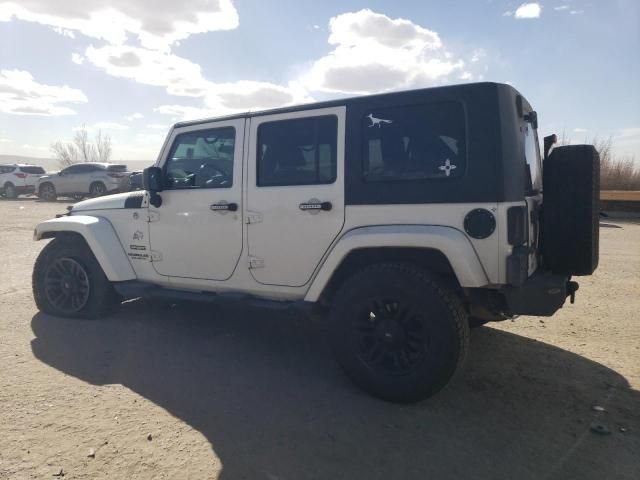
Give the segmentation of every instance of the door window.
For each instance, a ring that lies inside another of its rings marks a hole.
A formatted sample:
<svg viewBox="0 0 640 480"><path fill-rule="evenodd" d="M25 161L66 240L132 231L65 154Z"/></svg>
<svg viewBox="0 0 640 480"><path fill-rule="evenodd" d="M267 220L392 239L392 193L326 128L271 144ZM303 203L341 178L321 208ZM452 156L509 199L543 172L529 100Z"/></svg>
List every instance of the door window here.
<svg viewBox="0 0 640 480"><path fill-rule="evenodd" d="M165 165L165 189L218 188L230 188L233 184L233 163L235 143L235 127L225 127L216 129L204 130L181 134L176 137Z"/></svg>
<svg viewBox="0 0 640 480"><path fill-rule="evenodd" d="M337 119L334 115L268 122L261 124L258 129L257 168L257 186L274 186L330 184L335 182L337 169Z"/></svg>

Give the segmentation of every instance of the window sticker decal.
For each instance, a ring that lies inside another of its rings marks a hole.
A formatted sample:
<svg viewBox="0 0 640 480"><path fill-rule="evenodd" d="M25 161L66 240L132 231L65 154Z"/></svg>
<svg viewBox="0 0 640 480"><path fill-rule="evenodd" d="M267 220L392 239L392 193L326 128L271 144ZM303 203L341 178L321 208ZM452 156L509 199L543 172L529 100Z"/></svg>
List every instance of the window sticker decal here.
<svg viewBox="0 0 640 480"><path fill-rule="evenodd" d="M449 177L451 173L451 169L452 171L458 167L454 164L451 164L450 160L446 159L445 163L443 165L439 166L439 170L444 171L446 176Z"/></svg>
<svg viewBox="0 0 640 480"><path fill-rule="evenodd" d="M374 115L370 113L367 117L371 120L371 125L369 125L369 128L377 126L379 129L383 123L391 124L394 121L387 119L377 118L373 116Z"/></svg>

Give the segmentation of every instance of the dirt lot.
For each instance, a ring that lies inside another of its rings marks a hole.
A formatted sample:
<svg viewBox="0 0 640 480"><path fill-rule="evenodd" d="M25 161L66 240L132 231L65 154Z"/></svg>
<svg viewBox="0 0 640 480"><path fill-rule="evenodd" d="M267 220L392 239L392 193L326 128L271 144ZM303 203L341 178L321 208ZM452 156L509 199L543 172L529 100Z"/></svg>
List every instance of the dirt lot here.
<svg viewBox="0 0 640 480"><path fill-rule="evenodd" d="M0 478L52 478L62 467L65 479L109 478L114 479L353 479L402 478L585 479L640 478L640 223L615 223L601 228L601 265L595 276L582 280L577 302L550 319L524 318L474 330L466 370L454 384L433 399L410 407L388 404L369 397L356 390L335 365L323 336L322 324L291 312L268 312L245 306L178 305L167 309L140 300L125 304L116 316L100 321L63 320L38 313L32 300L30 275L33 262L43 244L30 240L35 223L64 211L65 203L49 204L25 200L0 202L0 249L3 269L0 302ZM607 436L589 430L595 420L612 430ZM593 405L603 406L604 412L593 411Z"/></svg>

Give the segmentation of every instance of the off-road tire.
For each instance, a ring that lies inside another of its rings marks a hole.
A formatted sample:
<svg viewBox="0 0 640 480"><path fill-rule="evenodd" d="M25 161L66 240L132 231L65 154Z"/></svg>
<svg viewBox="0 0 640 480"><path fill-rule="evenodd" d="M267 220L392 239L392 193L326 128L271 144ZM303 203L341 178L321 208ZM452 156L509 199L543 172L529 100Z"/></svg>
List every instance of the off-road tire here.
<svg viewBox="0 0 640 480"><path fill-rule="evenodd" d="M107 194L107 189L104 183L97 181L99 182L94 182L90 185L89 192L89 196L92 197L98 197Z"/></svg>
<svg viewBox="0 0 640 480"><path fill-rule="evenodd" d="M57 193L54 185L50 183L45 183L40 186L38 192L38 196L41 200L51 202L55 201L57 198Z"/></svg>
<svg viewBox="0 0 640 480"><path fill-rule="evenodd" d="M14 199L18 196L16 188L12 183L8 182L4 185L4 196L8 199Z"/></svg>
<svg viewBox="0 0 640 480"><path fill-rule="evenodd" d="M414 402L427 398L442 389L461 368L468 348L469 338L469 328L467 315L458 296L438 277L424 270L406 264L386 263L369 266L358 271L345 281L334 298L329 316L333 347L338 362L350 378L363 390L384 400L402 403ZM392 344L390 352L385 353L377 365L372 365L368 344L381 344L380 339L389 340L390 335L386 330L394 330L396 336L393 340L402 338L410 340L413 345L410 349ZM393 355L399 355L399 364L410 365L403 370L394 371L398 359ZM372 324L372 330L368 331L367 318ZM411 355L418 356L411 366Z"/></svg>
<svg viewBox="0 0 640 480"><path fill-rule="evenodd" d="M569 145L555 148L544 162L543 179L544 192L542 217L541 246L543 261L546 267L555 273L569 275L591 275L598 265L599 249L599 205L600 175L599 154L592 145Z"/></svg>
<svg viewBox="0 0 640 480"><path fill-rule="evenodd" d="M32 277L32 288L36 305L40 311L51 315L72 318L80 318L95 319L108 315L118 303L119 298L87 244L80 236L73 234L60 234L42 249L36 261ZM88 297L83 306L76 311L61 310L51 299L51 295L47 292L47 274L58 259L70 259L81 266L88 280L89 290Z"/></svg>

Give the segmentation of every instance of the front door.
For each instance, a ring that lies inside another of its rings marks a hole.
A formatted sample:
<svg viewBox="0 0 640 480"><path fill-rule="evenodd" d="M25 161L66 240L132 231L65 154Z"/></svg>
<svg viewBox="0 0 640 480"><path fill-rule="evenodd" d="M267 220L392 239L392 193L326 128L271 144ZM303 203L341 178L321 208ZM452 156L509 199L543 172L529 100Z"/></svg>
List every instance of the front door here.
<svg viewBox="0 0 640 480"><path fill-rule="evenodd" d="M253 117L251 121L248 166L247 207L249 262L252 275L260 283L274 285L301 286L307 283L325 253L341 230L344 222L344 176L345 106L298 112Z"/></svg>
<svg viewBox="0 0 640 480"><path fill-rule="evenodd" d="M226 280L233 274L242 251L242 160L245 119L213 122L193 127L174 130L162 165L165 182L164 192L159 193L163 203L157 208L150 206L149 234L154 268L159 274L174 277L219 280Z"/></svg>

